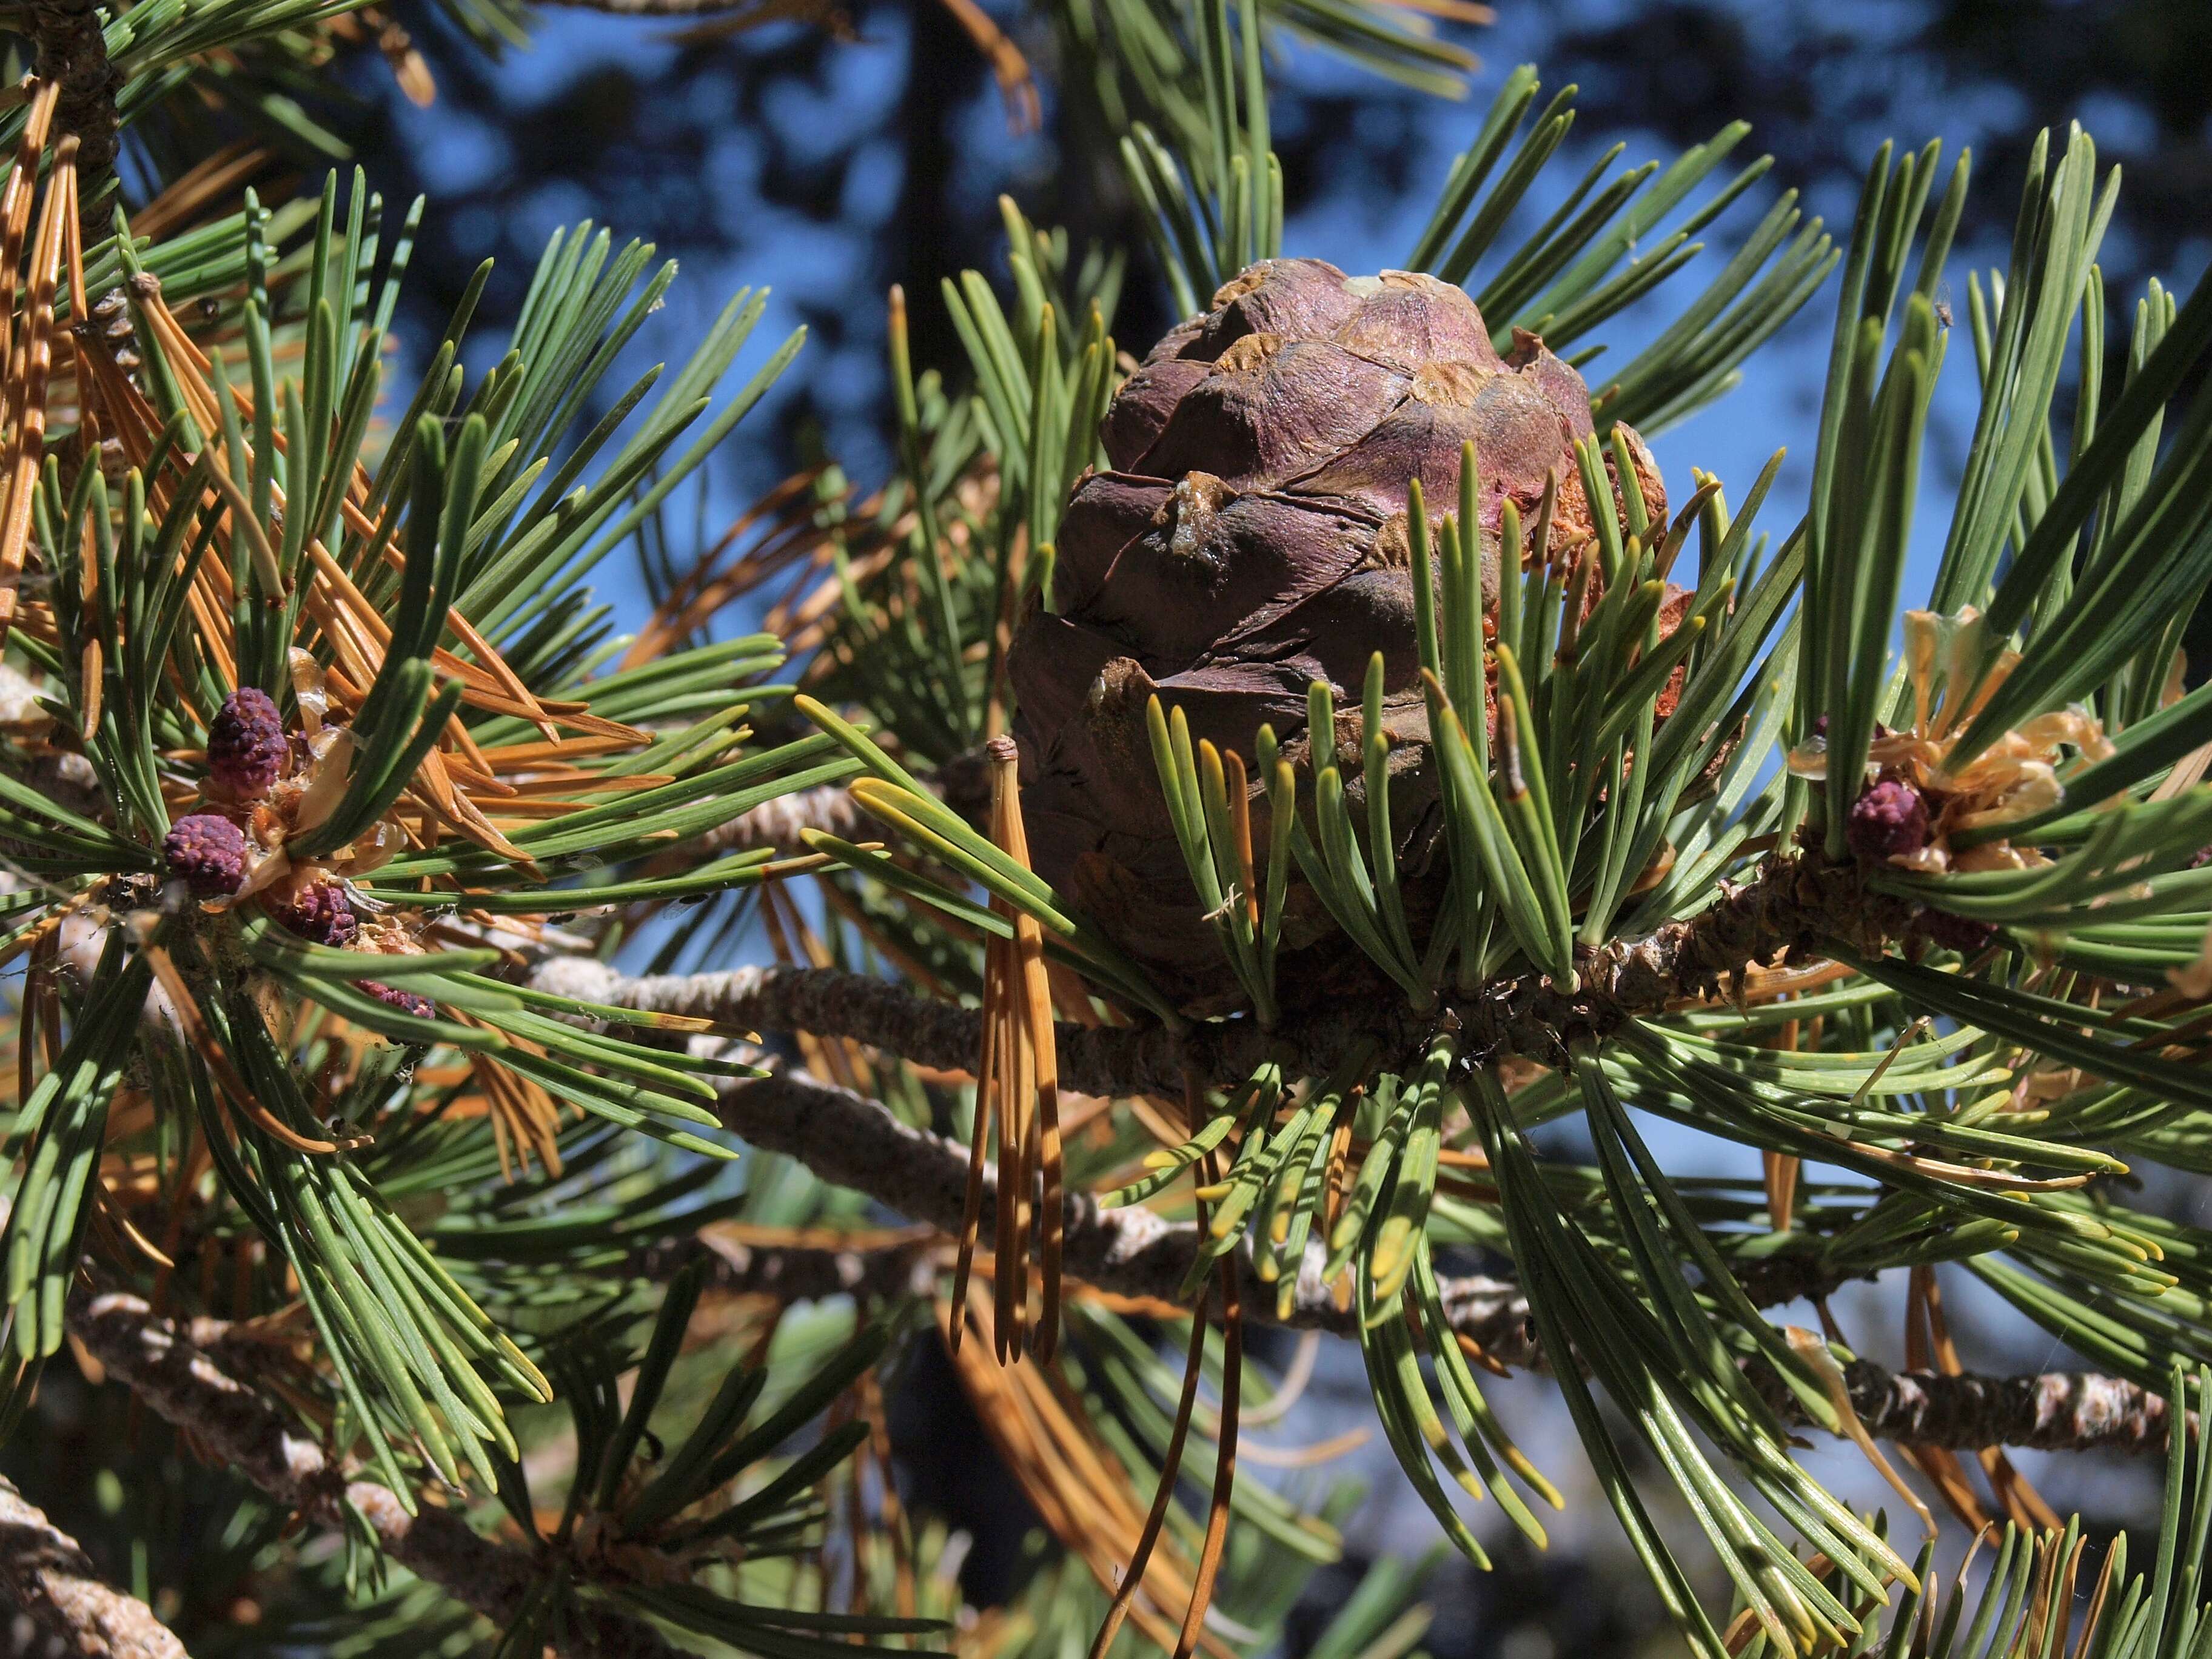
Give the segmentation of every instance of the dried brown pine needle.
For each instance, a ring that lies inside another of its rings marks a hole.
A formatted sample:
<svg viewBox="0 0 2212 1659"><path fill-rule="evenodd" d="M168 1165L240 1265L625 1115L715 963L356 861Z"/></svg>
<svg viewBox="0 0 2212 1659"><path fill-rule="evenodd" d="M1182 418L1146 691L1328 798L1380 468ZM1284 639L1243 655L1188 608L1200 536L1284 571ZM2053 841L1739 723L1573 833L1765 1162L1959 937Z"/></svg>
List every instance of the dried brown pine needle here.
<svg viewBox="0 0 2212 1659"><path fill-rule="evenodd" d="M1024 1347L1048 1359L1057 1346L1060 1321L1065 1200L1053 987L1043 958L1042 931L1033 919L994 896L992 907L1010 926L1013 937L992 936L985 944L983 1010L968 1181L954 1283L955 1299L964 1298L980 1229L988 1135L996 1149L994 1339L1001 1362L1015 1363ZM1026 868L1028 857L1012 743L1001 738L988 746L993 775L990 828L995 845ZM1031 1313L1027 1263L1034 1252L1041 1265L1036 1310Z"/></svg>

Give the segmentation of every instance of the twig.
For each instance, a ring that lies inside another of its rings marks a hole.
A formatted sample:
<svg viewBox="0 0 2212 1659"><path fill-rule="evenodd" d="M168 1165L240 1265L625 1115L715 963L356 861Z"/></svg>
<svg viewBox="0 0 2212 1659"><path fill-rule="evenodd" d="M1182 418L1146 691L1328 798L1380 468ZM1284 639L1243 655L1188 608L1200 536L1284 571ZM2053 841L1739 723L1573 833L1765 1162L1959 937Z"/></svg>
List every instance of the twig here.
<svg viewBox="0 0 2212 1659"><path fill-rule="evenodd" d="M183 1645L144 1603L102 1583L85 1552L5 1479L0 1477L0 1601L14 1612L17 1626L7 1651L27 1659L189 1659Z"/></svg>
<svg viewBox="0 0 2212 1659"><path fill-rule="evenodd" d="M1222 1085L1240 1081L1266 1058L1280 1057L1306 1075L1323 1075L1358 1042L1377 1042L1386 1057L1413 1054L1443 1017L1459 1022L1462 1055L1479 1061L1514 1054L1558 1064L1574 1041L1603 1036L1632 1018L1721 989L1726 981L1786 953L1811 954L1827 939L1877 950L1909 924L1912 906L1866 892L1856 867L1802 856L1777 859L1747 884L1723 884L1719 901L1695 916L1588 953L1578 961L1577 986L1563 990L1540 972L1503 976L1425 1016L1394 1000L1378 1008L1350 998L1272 1034L1246 1018L1202 1024L1180 1033L1158 1024L1120 1029L1060 1024L1056 1033L1062 1087L1097 1095L1150 1094L1179 1098L1187 1069ZM627 978L597 963L562 961L539 970L539 988L603 1004L702 1017L755 1029L846 1036L932 1068L971 1069L981 1050L981 1011L935 1000L896 982L830 969L750 968L701 975Z"/></svg>
<svg viewBox="0 0 2212 1659"><path fill-rule="evenodd" d="M902 983L833 969L757 966L689 975L626 976L594 958L562 957L539 962L530 975L533 988L565 997L648 1012L710 1018L740 1029L847 1036L936 1069L971 1070L979 1058L980 1011L923 996ZM1069 1027L1058 1027L1064 1045Z"/></svg>
<svg viewBox="0 0 2212 1659"><path fill-rule="evenodd" d="M800 831L812 828L846 840L856 839L867 821L864 811L842 782L821 785L769 800L718 827L683 848L685 856L715 856L770 848L781 851L805 851Z"/></svg>
<svg viewBox="0 0 2212 1659"><path fill-rule="evenodd" d="M898 1212L951 1234L960 1227L969 1171L969 1149L931 1132L906 1124L872 1098L801 1075L787 1073L727 1087L719 1108L726 1126L757 1147L795 1157L823 1179L866 1194ZM1200 1243L1194 1225L1173 1224L1143 1206L1105 1210L1087 1193L1066 1194L1062 1258L1067 1272L1097 1289L1133 1298L1176 1304ZM1516 1285L1476 1276L1445 1282L1455 1317L1505 1364L1528 1364L1534 1352ZM1351 1334L1356 1323L1321 1279L1323 1255L1317 1243L1308 1251L1288 1315L1276 1323ZM1245 1300L1272 1310L1279 1286L1261 1280L1241 1252ZM985 1165L981 1232L988 1237L995 1214L997 1170Z"/></svg>
<svg viewBox="0 0 2212 1659"><path fill-rule="evenodd" d="M88 246L106 235L100 216L106 210L101 185L109 176L121 143L116 100L125 79L109 59L95 0L32 0L28 9L29 33L39 48L33 72L40 79L58 82L60 89L55 112L56 131L79 137L81 222Z"/></svg>
<svg viewBox="0 0 2212 1659"><path fill-rule="evenodd" d="M928 1258L932 1239L926 1231L889 1244L862 1247L839 1245L755 1245L720 1237L711 1229L698 1234L656 1242L634 1249L623 1266L629 1276L656 1280L666 1280L696 1262L706 1263L701 1287L728 1294L770 1296L784 1302L815 1300L846 1294L866 1303L928 1291L934 1270Z"/></svg>
<svg viewBox="0 0 2212 1659"><path fill-rule="evenodd" d="M2057 1372L2006 1378L1891 1370L1859 1360L1844 1371L1856 1409L1870 1434L1893 1440L1970 1449L1998 1444L2051 1449L2098 1448L2153 1453L2165 1445L2166 1407L2161 1398L2122 1379L2093 1374ZM908 1217L951 1233L961 1224L969 1153L946 1139L902 1122L879 1102L800 1075L783 1074L726 1088L720 1106L725 1125L757 1147L796 1158L824 1179L865 1194ZM1065 1261L1068 1272L1102 1291L1176 1304L1200 1242L1194 1224L1172 1224L1144 1207L1103 1211L1091 1194L1070 1194L1066 1200ZM1524 1295L1514 1282L1474 1275L1441 1281L1450 1325L1506 1365L1542 1365ZM1356 1322L1322 1280L1322 1249L1310 1244L1287 1314L1276 1317L1278 1285L1261 1282L1245 1250L1236 1254L1251 1319L1352 1335ZM1784 1258L1745 1267L1739 1282L1761 1306L1832 1290L1840 1279ZM983 1230L988 1234L994 1212L997 1170L986 1165ZM780 1267L793 1277L829 1279L842 1268L802 1269L787 1260Z"/></svg>
<svg viewBox="0 0 2212 1659"><path fill-rule="evenodd" d="M1854 1407L1870 1435L1908 1444L1975 1450L1995 1445L2049 1450L2106 1449L2146 1454L2163 1452L2168 1441L2169 1407L2166 1398L2122 1378L2091 1373L2057 1372L2000 1377L1920 1371L1895 1373L1862 1359L1844 1368Z"/></svg>
<svg viewBox="0 0 2212 1659"><path fill-rule="evenodd" d="M535 1551L495 1543L477 1534L459 1513L425 1505L410 1516L391 1490L371 1481L350 1480L315 1442L302 1437L272 1403L193 1344L177 1323L154 1314L146 1302L132 1294L79 1292L70 1304L69 1326L94 1358L162 1418L191 1434L203 1447L273 1498L325 1525L343 1526L348 1505L366 1520L386 1553L504 1629L514 1624L546 1569ZM648 1623L599 1602L583 1601L575 1610L565 1652L568 1659L687 1659Z"/></svg>

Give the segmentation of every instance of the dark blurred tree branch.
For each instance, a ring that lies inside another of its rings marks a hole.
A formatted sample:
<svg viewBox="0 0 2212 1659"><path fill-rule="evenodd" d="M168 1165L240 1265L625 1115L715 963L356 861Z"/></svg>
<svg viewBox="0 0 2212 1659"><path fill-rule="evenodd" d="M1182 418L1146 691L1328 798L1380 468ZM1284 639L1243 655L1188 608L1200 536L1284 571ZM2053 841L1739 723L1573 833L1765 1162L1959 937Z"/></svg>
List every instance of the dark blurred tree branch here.
<svg viewBox="0 0 2212 1659"><path fill-rule="evenodd" d="M106 1584L78 1543L23 1498L13 1482L0 1477L0 1606L11 1610L30 1630L0 1630L0 1638L11 1639L8 1652L29 1659L189 1659L182 1644L143 1602Z"/></svg>
<svg viewBox="0 0 2212 1659"><path fill-rule="evenodd" d="M2091 1373L2053 1372L2003 1377L1924 1371L1899 1373L1863 1358L1845 1367L1844 1382L1862 1424L1874 1437L1967 1450L1993 1446L2159 1452L2166 1445L2168 1411L2162 1397L2125 1379ZM952 1233L961 1224L969 1153L947 1139L902 1122L881 1103L835 1085L787 1073L726 1088L720 1109L726 1126L757 1148L793 1156L830 1181L866 1194L901 1213ZM1194 1224L1171 1224L1144 1207L1103 1211L1091 1194L1069 1194L1063 1242L1067 1270L1100 1291L1173 1306L1201 1241ZM1544 1365L1524 1297L1513 1282L1476 1274L1443 1281L1443 1300L1456 1332L1489 1358L1508 1366ZM1277 1285L1261 1281L1240 1250L1251 1318L1349 1334L1356 1320L1321 1280L1320 1246L1310 1248L1287 1316L1273 1318ZM1808 1281L1798 1263L1785 1261L1741 1273L1746 1291L1761 1304L1828 1291L1837 1281ZM785 1285L811 1282L824 1294L848 1289L864 1267L848 1251L827 1251L832 1260L810 1266L778 1252L775 1274ZM996 1169L986 1165L982 1227L988 1237L997 1188ZM1796 1422L1806 1420L1777 1389L1773 1402ZM900 1246L899 1267L911 1271L911 1246Z"/></svg>
<svg viewBox="0 0 2212 1659"><path fill-rule="evenodd" d="M95 1360L159 1414L270 1498L322 1525L343 1527L349 1506L366 1520L385 1553L502 1627L516 1621L544 1573L533 1552L485 1539L455 1511L424 1505L410 1516L393 1492L378 1483L348 1479L344 1471L256 1389L193 1342L184 1327L154 1313L144 1299L128 1294L79 1292L69 1307L69 1328ZM643 1620L602 1605L584 1604L565 1652L568 1659L682 1659L682 1652Z"/></svg>

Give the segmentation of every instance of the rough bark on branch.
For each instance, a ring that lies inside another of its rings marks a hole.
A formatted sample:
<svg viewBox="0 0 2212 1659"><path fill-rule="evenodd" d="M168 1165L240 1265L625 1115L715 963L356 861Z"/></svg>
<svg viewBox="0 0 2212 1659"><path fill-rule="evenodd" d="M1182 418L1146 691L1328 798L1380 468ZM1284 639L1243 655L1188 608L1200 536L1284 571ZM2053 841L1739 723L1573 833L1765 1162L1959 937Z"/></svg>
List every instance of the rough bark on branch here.
<svg viewBox="0 0 2212 1659"><path fill-rule="evenodd" d="M1459 1022L1462 1054L1477 1062L1512 1054L1557 1064L1575 1041L1604 1036L1632 1018L1720 989L1732 977L1786 952L1813 952L1823 940L1840 940L1877 951L1911 920L1911 905L1867 892L1856 867L1806 856L1778 858L1750 884L1723 884L1720 900L1695 916L1588 953L1577 963L1577 985L1565 990L1537 971L1502 977L1437 1010L1419 1014L1395 999L1378 1007L1351 998L1273 1034L1244 1019L1201 1024L1179 1033L1159 1025L1098 1029L1062 1023L1056 1032L1061 1086L1090 1094L1181 1096L1185 1070L1212 1084L1239 1082L1267 1057L1283 1058L1304 1075L1324 1075L1359 1042L1376 1042L1387 1061L1412 1054L1445 1017ZM766 967L687 976L626 977L596 962L546 963L537 980L541 988L614 1006L708 1018L757 1030L845 1036L936 1069L973 1069L981 1049L981 1011L936 1000L897 982L834 969Z"/></svg>
<svg viewBox="0 0 2212 1659"><path fill-rule="evenodd" d="M4 1478L0 1478L0 1605L9 1616L0 1620L0 1638L9 1654L36 1659L190 1659L181 1644L144 1603L103 1583L84 1550Z"/></svg>
<svg viewBox="0 0 2212 1659"><path fill-rule="evenodd" d="M96 204L119 149L119 125L116 100L125 80L108 57L96 0L33 0L28 9L29 33L39 46L33 72L42 80L58 82L60 89L55 112L57 131L79 137L80 197L88 244L106 235L94 216L105 210Z"/></svg>
<svg viewBox="0 0 2212 1659"><path fill-rule="evenodd" d="M542 1573L534 1553L483 1538L457 1513L425 1505L410 1516L389 1489L368 1480L350 1480L313 1441L304 1438L270 1401L192 1343L176 1322L155 1315L141 1297L122 1293L81 1292L70 1304L69 1328L113 1377L125 1383L148 1405L273 1498L325 1525L343 1525L348 1503L365 1516L386 1553L503 1628L514 1623ZM565 1652L568 1659L685 1659L685 1655L650 1625L603 1604L580 1603Z"/></svg>
<svg viewBox="0 0 2212 1659"><path fill-rule="evenodd" d="M2167 1443L2170 1413L2167 1400L2124 1379L2092 1373L2054 1372L2002 1377L1922 1372L1893 1373L1862 1359L1844 1369L1854 1406L1871 1435L1905 1443L1966 1449L1996 1445L2049 1450L2108 1449L2143 1454L2163 1452Z"/></svg>
<svg viewBox="0 0 2212 1659"><path fill-rule="evenodd" d="M719 1106L725 1125L758 1148L793 1156L825 1180L867 1194L901 1214L952 1233L960 1228L968 1172L969 1152L939 1135L907 1125L873 1099L802 1076L781 1074L725 1088ZM1103 1210L1091 1194L1066 1194L1062 1257L1066 1272L1102 1290L1122 1296L1176 1303L1199 1245L1195 1227L1171 1223L1146 1207ZM1505 1364L1528 1364L1534 1353L1516 1285L1478 1277L1446 1281L1445 1292L1456 1320ZM1309 1248L1285 1325L1350 1334L1355 1328L1355 1315L1340 1307L1321 1277L1323 1253L1317 1243ZM1275 1308L1278 1286L1259 1280L1247 1255L1240 1252L1248 1307ZM985 1166L982 1236L990 1237L998 1188L995 1166Z"/></svg>
<svg viewBox="0 0 2212 1659"><path fill-rule="evenodd" d="M628 1274L662 1281L697 1263L706 1263L701 1288L728 1294L771 1296L783 1301L806 1301L847 1294L867 1303L927 1291L935 1269L928 1260L931 1241L927 1237L870 1247L796 1245L769 1247L731 1241L709 1231L655 1242L632 1251L623 1266Z"/></svg>
<svg viewBox="0 0 2212 1659"><path fill-rule="evenodd" d="M846 840L859 839L866 820L865 812L844 784L831 782L769 800L711 830L684 849L687 855L717 856L768 848L787 852L805 851L800 831L812 828Z"/></svg>
<svg viewBox="0 0 2212 1659"><path fill-rule="evenodd" d="M1880 1438L1970 1450L1991 1445L2157 1452L2165 1446L2167 1411L2163 1399L2122 1379L2077 1372L2006 1377L1895 1372L1862 1359L1844 1371L1856 1410L1869 1432ZM969 1153L946 1139L903 1123L881 1104L848 1090L788 1073L725 1088L720 1107L725 1125L757 1147L793 1157L830 1182L862 1192L909 1218L951 1232L960 1225ZM1089 1194L1070 1194L1066 1198L1063 1263L1073 1276L1115 1294L1176 1303L1200 1241L1194 1225L1173 1224L1142 1207L1103 1211ZM1517 1284L1480 1275L1443 1279L1442 1293L1452 1327L1506 1365L1542 1365L1525 1298ZM1287 1317L1274 1319L1278 1285L1261 1282L1241 1246L1237 1258L1245 1277L1248 1318L1352 1335L1356 1323L1322 1280L1322 1250L1310 1245ZM1832 1290L1839 1281L1787 1257L1746 1267L1739 1281L1760 1306ZM997 1170L985 1165L982 1237L990 1237Z"/></svg>

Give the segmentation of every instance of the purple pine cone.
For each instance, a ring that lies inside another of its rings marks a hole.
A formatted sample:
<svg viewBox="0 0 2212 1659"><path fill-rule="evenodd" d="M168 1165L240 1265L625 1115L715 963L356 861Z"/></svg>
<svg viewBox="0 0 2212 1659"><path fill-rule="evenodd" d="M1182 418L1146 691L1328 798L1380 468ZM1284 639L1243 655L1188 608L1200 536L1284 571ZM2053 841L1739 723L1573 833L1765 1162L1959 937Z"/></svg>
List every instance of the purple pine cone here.
<svg viewBox="0 0 2212 1659"><path fill-rule="evenodd" d="M420 994L378 981L362 981L356 982L356 988L397 1011L421 1018L434 1018L436 1014L436 1006L431 1000Z"/></svg>
<svg viewBox="0 0 2212 1659"><path fill-rule="evenodd" d="M332 947L349 945L359 931L359 921L339 886L327 883L316 883L298 888L289 902L274 902L270 906L272 917L290 931L314 943Z"/></svg>
<svg viewBox="0 0 2212 1659"><path fill-rule="evenodd" d="M1899 781L1881 781L1872 787L1851 806L1845 836L1851 851L1863 859L1877 861L1917 851L1927 843L1929 823L1926 801L1917 789Z"/></svg>
<svg viewBox="0 0 2212 1659"><path fill-rule="evenodd" d="M247 686L229 694L210 726L207 751L210 776L234 797L242 800L263 796L283 774L291 757L291 748L278 708L264 691Z"/></svg>
<svg viewBox="0 0 2212 1659"><path fill-rule="evenodd" d="M165 837L163 850L167 870L171 878L183 881L195 898L211 899L234 895L244 880L246 843L241 830L228 819L215 813L191 814L176 821Z"/></svg>
<svg viewBox="0 0 2212 1659"><path fill-rule="evenodd" d="M1923 913L1922 922L1927 935L1934 944L1968 957L1985 947L1997 936L1997 925L1931 909Z"/></svg>

